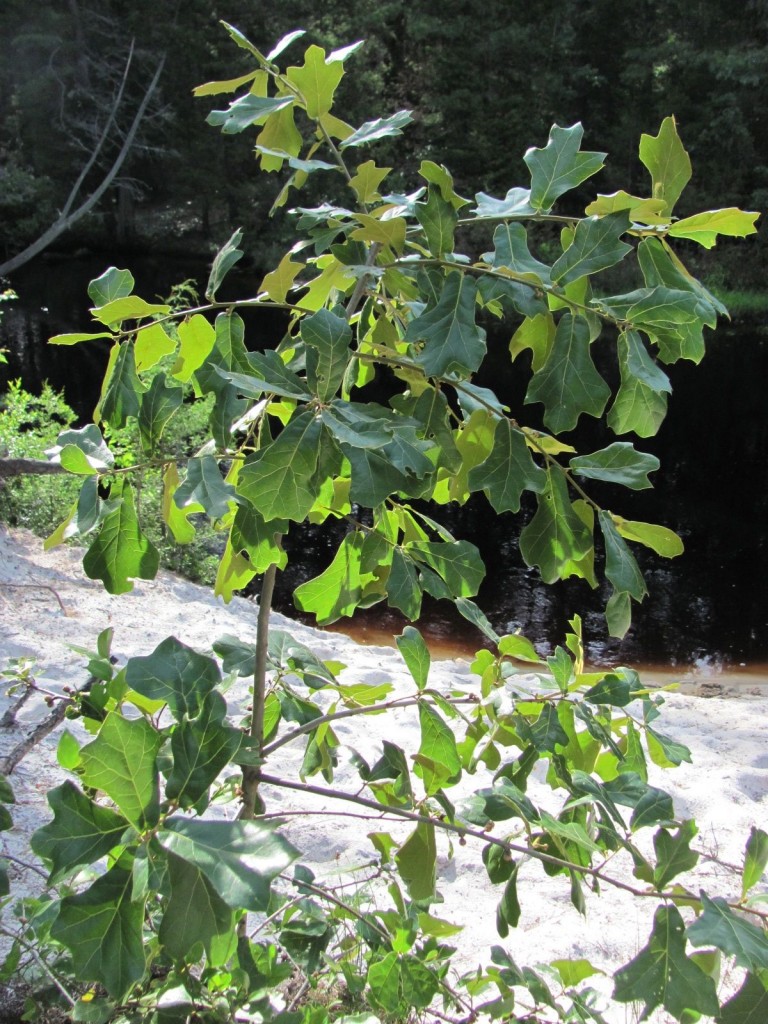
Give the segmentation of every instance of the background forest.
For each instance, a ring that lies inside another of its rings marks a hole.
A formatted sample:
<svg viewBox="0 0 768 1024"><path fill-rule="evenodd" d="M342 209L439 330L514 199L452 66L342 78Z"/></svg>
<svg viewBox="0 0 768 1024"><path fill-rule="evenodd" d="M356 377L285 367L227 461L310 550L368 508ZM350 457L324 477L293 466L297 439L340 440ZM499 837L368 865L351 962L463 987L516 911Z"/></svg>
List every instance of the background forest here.
<svg viewBox="0 0 768 1024"><path fill-rule="evenodd" d="M129 157L98 208L57 241L57 246L207 253L241 225L256 267L269 264L272 251L257 251L265 217L279 190L278 177L256 175L251 141L242 134L216 146L202 115L215 101L193 98L192 88L218 76L231 55L219 19L236 24L253 40L271 40L298 26L327 49L356 38L368 40L357 62L356 86L340 99L352 123L365 119L367 98L376 95L383 109L413 108L418 119L407 135L404 167L432 157L450 168L460 192L501 194L524 173L521 156L528 144L542 144L552 123L585 122L588 145L611 152L612 160L597 182L601 192L634 187L644 173L635 156L638 134L655 130L664 116L674 112L696 171L678 214L720 205L762 210L768 205L768 116L764 99L768 54L768 3L762 0L734 4L725 0L645 0L618 4L611 0L495 0L404 3L400 0L265 0L200 0L120 3L115 0L40 2L4 0L0 12L0 220L0 261L19 251L52 222L96 146L125 75L125 88L108 144L102 149L83 186L98 182L122 144L141 99L161 61L164 67ZM729 287L761 289L766 258L765 230L747 262L734 251L719 253L718 272ZM482 81L470 76L471 67L484 68ZM270 245L277 249L281 234L270 231Z"/></svg>

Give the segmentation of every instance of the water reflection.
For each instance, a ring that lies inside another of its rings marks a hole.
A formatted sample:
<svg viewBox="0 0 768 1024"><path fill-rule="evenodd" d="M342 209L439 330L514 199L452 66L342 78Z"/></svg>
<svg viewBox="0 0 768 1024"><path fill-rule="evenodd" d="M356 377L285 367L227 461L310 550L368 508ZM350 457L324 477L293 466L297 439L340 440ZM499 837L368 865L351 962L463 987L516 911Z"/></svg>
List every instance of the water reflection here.
<svg viewBox="0 0 768 1024"><path fill-rule="evenodd" d="M768 661L768 411L762 383L768 378L768 339L757 330L727 327L710 337L707 356L699 368L684 362L669 369L674 391L667 420L656 438L636 442L638 448L656 454L662 462L651 492L594 487L595 497L627 518L662 523L682 534L686 553L670 563L640 548L636 551L648 583L649 595L635 612L633 629L621 644L608 638L601 613L608 595L574 579L548 588L521 562L516 536L532 505L525 506L522 517L496 516L482 497L474 496L464 508L440 511L449 529L481 546L489 573L477 600L500 633L520 628L545 654L561 641L574 609L584 617L590 660L603 664L648 662L681 667L712 659L728 668ZM44 379L65 390L68 400L87 419L98 394L107 351L91 344L73 350L45 346L50 334L94 328L87 311L86 283L105 269L102 260L37 263L17 274L12 282L22 299L8 306L0 326L0 345L11 349L9 366L0 368L6 379L19 376L33 389ZM337 525L293 531L285 543L295 563L279 579L277 602L281 610L295 615L290 596L295 585L327 567L346 527ZM188 277L206 280L199 264L130 259L141 295L166 295L172 283ZM437 642L466 643L467 651L477 648L477 632L446 605L426 599L427 630ZM378 607L359 614L354 623L361 637L399 634L404 623L398 614ZM489 371L494 386L501 380L504 397L514 408L522 401L520 377L505 367L506 338L496 346L503 359ZM615 438L600 434L594 423L583 417L577 440L580 448L595 451ZM615 373L607 346L600 368L607 378ZM526 420L535 426L540 406L527 407ZM256 278L238 282L236 288L256 288ZM275 326L256 327L256 337Z"/></svg>

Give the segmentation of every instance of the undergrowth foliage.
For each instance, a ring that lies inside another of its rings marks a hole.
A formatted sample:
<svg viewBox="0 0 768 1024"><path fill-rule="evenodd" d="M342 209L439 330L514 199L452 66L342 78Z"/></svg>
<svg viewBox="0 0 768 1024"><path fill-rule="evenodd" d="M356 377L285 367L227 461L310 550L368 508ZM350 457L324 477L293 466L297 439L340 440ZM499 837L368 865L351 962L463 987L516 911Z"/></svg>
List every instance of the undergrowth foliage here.
<svg viewBox="0 0 768 1024"><path fill-rule="evenodd" d="M162 468L164 523L180 545L195 537L194 514L205 514L226 539L215 591L225 599L263 575L256 643L224 636L203 654L171 636L150 653L115 667L106 631L88 663L95 682L71 707L91 736L84 742L65 732L58 754L74 777L48 794L54 818L34 835L33 848L49 867L50 895L27 903L12 963L34 948L82 1021L277 1019L293 1024L361 1014L355 1020L446 1014L469 1022L482 1015L514 1021L602 1021L606 1011L589 983L598 966L564 956L549 967L518 967L500 944L490 949L475 973L453 979L450 923L432 912L439 899L437 852L450 842L474 843L499 897L495 926L501 939L522 922L517 872L530 859L561 880L576 909L616 884L656 905L646 946L614 975L613 999L684 1020L758 1021L768 1005L768 940L757 886L768 859L768 835L752 831L737 891L706 894L696 884L695 822L677 819L670 795L649 782L649 766L674 766L690 756L657 725L664 696L647 691L634 670L585 671L579 616L561 646L544 663L522 634L499 636L475 601L485 570L476 546L449 533L434 508L483 491L496 513L520 513L522 502L535 501L535 512L520 533L520 557L549 583L575 575L592 587L608 580L607 628L621 637L647 588L632 550L639 544L666 558L681 553L681 541L665 526L630 520L593 497L648 487L659 460L635 446L660 428L671 388L663 366L704 356L704 334L726 310L688 271L674 249L679 238L711 248L719 235L748 236L758 215L726 208L677 219L673 212L692 170L672 116L640 141L640 158L650 177L647 196L598 194L580 213L573 192L601 169L606 154L582 150L582 126L553 127L545 144L524 154L531 182L502 196L460 196L446 167L424 160L410 194L393 194L368 148L399 137L412 115L403 110L351 127L333 111L334 93L358 44L327 54L315 44L287 68L278 61L303 33L290 33L267 56L229 25L232 40L253 59L252 71L198 88L201 96L235 94L207 119L225 134L250 131L261 169L286 175L274 206L293 200L311 176L328 197L320 206L294 208L299 240L264 279L256 296L229 303L216 299L223 280L243 254L238 231L214 259L203 304L183 310L136 296L131 272L113 267L89 285L96 333L57 336L54 345L109 339L113 348L93 424L63 431L51 455L83 483L71 512L45 543L86 539L85 572L117 595L156 575L159 554L143 530L132 481L142 465ZM410 688L351 686L287 631L269 628L271 587L287 558L281 542L294 523L344 520L349 528L327 570L295 591L296 606L326 624L383 601L416 621L424 593L453 602L491 647L477 653L472 685L443 692L430 687L428 646L413 625L398 638ZM356 897L326 887L305 867L265 799L265 786L312 795L332 828L334 807L400 820L406 831L371 832L374 865ZM371 762L353 751L354 785L339 788L333 780L344 751L333 726L394 708L409 709L419 722L419 748L409 752L389 739ZM505 325L514 372L528 380L524 407L511 409L504 392L475 383L487 355L486 323ZM164 432L190 389L211 403L208 441L183 457L164 448ZM274 347L250 352L240 311L254 306L285 310L289 328ZM221 684L237 676L253 676L253 706L246 724L230 720ZM576 452L568 435L584 415L600 421L614 437L597 451ZM720 1006L717 951L744 974L741 989ZM130 458L110 450L103 431L138 428L139 451ZM637 284L629 293L606 294L599 275L622 263ZM594 365L593 345L614 353L618 386L613 389ZM296 744L304 753L298 774L282 774L280 752ZM537 765L547 777L546 799L534 801L527 784ZM482 256L457 250L466 235L487 238ZM527 405L543 407L543 430L525 424Z"/></svg>

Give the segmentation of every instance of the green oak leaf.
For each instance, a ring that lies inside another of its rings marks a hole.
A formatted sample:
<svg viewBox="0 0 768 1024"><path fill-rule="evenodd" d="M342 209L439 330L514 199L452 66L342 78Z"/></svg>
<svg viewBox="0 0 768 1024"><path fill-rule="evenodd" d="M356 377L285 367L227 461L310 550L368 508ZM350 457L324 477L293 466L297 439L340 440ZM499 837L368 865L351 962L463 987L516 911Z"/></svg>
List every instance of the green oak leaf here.
<svg viewBox="0 0 768 1024"><path fill-rule="evenodd" d="M206 694L196 718L191 719L184 718L175 727L171 736L171 753L173 760L173 767L167 779L166 797L184 807L192 807L204 796L223 768L233 759L242 739L242 733L225 724L227 708L225 699L216 691L211 691Z"/></svg>
<svg viewBox="0 0 768 1024"><path fill-rule="evenodd" d="M699 301L698 312L699 319L708 326L715 327L717 314L727 316L727 309L703 284L692 276L667 244L658 238L650 237L642 240L637 249L637 256L646 286L650 288L661 286L693 293Z"/></svg>
<svg viewBox="0 0 768 1024"><path fill-rule="evenodd" d="M371 1002L376 1010L380 1007L388 1014L395 1014L402 1008L401 983L401 962L397 953L391 952L374 961L368 969L366 980L370 993Z"/></svg>
<svg viewBox="0 0 768 1024"><path fill-rule="evenodd" d="M69 949L78 979L102 984L112 998L120 1001L145 974L145 958L143 936L144 904L131 899L133 880L132 872L115 865L84 892L62 899L59 912L51 927L51 937Z"/></svg>
<svg viewBox="0 0 768 1024"><path fill-rule="evenodd" d="M551 209L556 199L593 175L603 167L606 154L597 152L579 152L584 130L582 124L578 122L569 128L552 127L547 144L544 148L530 148L523 158L531 173L531 192L530 203L538 211L546 212Z"/></svg>
<svg viewBox="0 0 768 1024"><path fill-rule="evenodd" d="M232 425L244 415L248 407L246 402L238 398L238 390L223 374L230 372L250 373L250 365L244 343L244 323L236 311L218 314L215 323L215 344L202 364L194 373L194 380L203 394L214 394L216 400L211 413L210 427L217 445L225 449L231 446Z"/></svg>
<svg viewBox="0 0 768 1024"><path fill-rule="evenodd" d="M181 962L198 942L203 945L208 963L212 967L223 966L231 956L237 943L233 910L219 896L212 882L197 866L169 853L168 858L168 869L171 891L160 925L158 937L161 944L170 957Z"/></svg>
<svg viewBox="0 0 768 1024"><path fill-rule="evenodd" d="M583 575L578 564L589 552L593 546L592 534L575 510L569 499L567 484L561 474L548 470L548 486L538 497L538 509L532 520L523 529L520 536L520 551L527 565L538 565L543 581L549 583L573 575Z"/></svg>
<svg viewBox="0 0 768 1024"><path fill-rule="evenodd" d="M762 1024L768 1017L768 986L758 977L751 974L747 974L742 985L735 995L724 1003L717 1018L717 1024Z"/></svg>
<svg viewBox="0 0 768 1024"><path fill-rule="evenodd" d="M663 215L669 217L677 201L691 177L692 172L690 159L678 135L675 118L671 116L664 119L656 137L645 134L641 135L639 151L640 160L650 173L652 180L652 199L664 201Z"/></svg>
<svg viewBox="0 0 768 1024"><path fill-rule="evenodd" d="M413 900L429 899L435 895L436 869L436 854L435 827L432 823L419 822L415 829L402 845L395 856L398 872Z"/></svg>
<svg viewBox="0 0 768 1024"><path fill-rule="evenodd" d="M716 1015L720 1009L714 982L694 961L685 956L685 926L679 911L673 906L658 908L655 912L653 929L648 943L637 956L615 974L614 998L620 1002L644 1002L643 1016L647 1017L657 1005L662 1005L679 1020L686 1009L709 1015Z"/></svg>
<svg viewBox="0 0 768 1024"><path fill-rule="evenodd" d="M182 382L188 382L192 376L203 364L215 345L216 337L215 329L202 314L195 314L191 317L179 323L177 327L179 342L179 352L171 371L171 375Z"/></svg>
<svg viewBox="0 0 768 1024"><path fill-rule="evenodd" d="M428 198L426 203L416 203L414 209L417 220L425 232L428 248L432 255L439 258L445 254L453 252L454 242L454 233L458 220L458 214L452 202L447 200L440 194L440 190L430 188L428 192Z"/></svg>
<svg viewBox="0 0 768 1024"><path fill-rule="evenodd" d="M366 145L382 138L402 135L402 129L413 121L412 111L407 110L401 110L388 117L375 119L366 122L353 132L345 137L340 144L341 149Z"/></svg>
<svg viewBox="0 0 768 1024"><path fill-rule="evenodd" d="M485 569L477 547L468 541L415 542L408 545L406 550L418 560L425 563L437 573L447 586L453 597L472 597L476 595L485 575Z"/></svg>
<svg viewBox="0 0 768 1024"><path fill-rule="evenodd" d="M768 834L762 830L753 826L750 830L750 834L746 844L744 864L742 874L742 897L746 895L762 877L768 863Z"/></svg>
<svg viewBox="0 0 768 1024"><path fill-rule="evenodd" d="M148 699L167 703L176 721L181 721L183 717L193 718L197 716L206 696L222 681L218 667L214 660L198 653L173 637L168 637L160 643L150 655L130 658L125 667L125 678L128 686Z"/></svg>
<svg viewBox="0 0 768 1024"><path fill-rule="evenodd" d="M423 690L427 684L431 660L429 649L418 629L407 625L400 636L396 637L398 649L418 689Z"/></svg>
<svg viewBox="0 0 768 1024"><path fill-rule="evenodd" d="M111 351L108 368L105 376L97 409L94 413L94 419L105 421L115 428L125 427L129 417L138 417L142 398L146 389L137 376L133 344L128 341L114 345Z"/></svg>
<svg viewBox="0 0 768 1024"><path fill-rule="evenodd" d="M517 927L521 914L521 910L517 890L517 877L519 866L514 863L512 873L506 882L503 894L497 906L496 917L496 930L500 937L504 938L508 936L510 927Z"/></svg>
<svg viewBox="0 0 768 1024"><path fill-rule="evenodd" d="M299 610L314 613L320 625L328 624L344 616L351 616L362 601L364 587L376 577L371 573L363 573L361 569L361 555L365 538L361 532L355 531L344 538L330 566L319 576L300 585L294 592L294 601Z"/></svg>
<svg viewBox="0 0 768 1024"><path fill-rule="evenodd" d="M158 841L165 849L198 869L210 882L221 899L234 910L266 911L269 905L271 881L297 858L299 853L285 838L275 832L273 824L250 821L197 820L173 816L166 819L163 828L157 834Z"/></svg>
<svg viewBox="0 0 768 1024"><path fill-rule="evenodd" d="M728 208L704 212L673 222L668 231L669 236L694 240L706 248L712 248L716 243L718 235L737 237L743 237L757 232L755 223L760 213L743 211L737 208Z"/></svg>
<svg viewBox="0 0 768 1024"><path fill-rule="evenodd" d="M333 104L334 93L344 74L343 62L328 59L324 50L316 45L311 45L305 53L302 67L292 66L286 70L286 77L290 83L298 89L301 99L305 102L307 115L314 120L330 111Z"/></svg>
<svg viewBox="0 0 768 1024"><path fill-rule="evenodd" d="M415 423L418 436L432 443L437 449L438 466L443 466L451 472L457 471L461 463L461 458L456 445L449 420L450 412L448 401L443 391L428 385L418 397L410 395L392 396L391 403L395 409ZM430 449L430 457L435 449Z"/></svg>
<svg viewBox="0 0 768 1024"><path fill-rule="evenodd" d="M690 848L691 841L698 833L698 828L693 820L683 821L674 835L666 829L659 829L654 837L654 847L656 855L656 864L653 874L653 883L659 890L663 890L669 882L679 874L693 869L699 860L699 854Z"/></svg>
<svg viewBox="0 0 768 1024"><path fill-rule="evenodd" d="M459 210L468 205L470 201L458 195L455 190L453 177L446 167L429 160L422 160L418 173L431 185L435 186L445 202L450 202L455 209Z"/></svg>
<svg viewBox="0 0 768 1024"><path fill-rule="evenodd" d="M67 781L51 790L47 794L48 802L55 816L51 822L33 833L30 844L33 851L40 857L52 863L48 881L52 886L80 867L93 863L108 854L111 849L117 845L128 826L126 819L108 808L100 806L80 792L72 782Z"/></svg>
<svg viewBox="0 0 768 1024"><path fill-rule="evenodd" d="M621 189L618 192L606 195L601 194L585 208L585 215L590 216L598 216L602 217L620 211L627 211L632 222L652 225L667 224L670 218L661 216L666 204L660 199L640 198L629 194Z"/></svg>
<svg viewBox="0 0 768 1024"><path fill-rule="evenodd" d="M234 487L223 480L216 458L211 455L189 458L186 467L186 478L175 491L173 499L178 508L183 509L191 505L201 505L211 520L222 518L228 514L232 503L239 499Z"/></svg>
<svg viewBox="0 0 768 1024"><path fill-rule="evenodd" d="M90 311L95 319L108 326L121 323L127 319L141 319L152 316L170 313L170 306L166 304L150 303L136 295L129 295L116 298L99 307L92 308Z"/></svg>
<svg viewBox="0 0 768 1024"><path fill-rule="evenodd" d="M322 423L312 410L305 410L294 415L277 439L259 450L247 459L239 475L237 490L266 520L285 519L301 522L309 513L316 500L315 475L321 443Z"/></svg>
<svg viewBox="0 0 768 1024"><path fill-rule="evenodd" d="M593 704L607 704L612 706L623 707L629 704L633 698L631 681L610 672L599 682L587 690L583 695L583 699Z"/></svg>
<svg viewBox="0 0 768 1024"><path fill-rule="evenodd" d="M422 594L416 566L412 559L405 554L399 546L393 549L392 565L386 584L386 589L388 604L402 612L411 621L418 619L421 610Z"/></svg>
<svg viewBox="0 0 768 1024"><path fill-rule="evenodd" d="M473 280L459 272L452 272L447 275L439 300L435 306L411 321L406 328L405 339L415 345L424 345L416 351L415 360L427 376L438 377L455 374L461 377L469 376L478 369L486 350L485 331L475 323L475 312L477 287Z"/></svg>
<svg viewBox="0 0 768 1024"><path fill-rule="evenodd" d="M95 740L81 748L79 771L84 785L103 791L133 825L139 829L156 823L159 811L157 754L163 742L163 736L145 719L128 720L115 711L107 715Z"/></svg>
<svg viewBox="0 0 768 1024"><path fill-rule="evenodd" d="M119 501L118 505L110 510L104 519L99 532L83 558L83 569L90 579L101 579L107 591L112 594L128 593L133 589L132 579L155 579L159 564L159 552L142 532L136 513L131 485L127 481L118 479L111 484L110 501Z"/></svg>
<svg viewBox="0 0 768 1024"><path fill-rule="evenodd" d="M111 469L114 464L114 456L105 441L101 431L96 424L91 423L80 429L70 429L62 431L58 436L56 445L46 450L46 454L51 461L59 463L70 472L86 476L94 475Z"/></svg>
<svg viewBox="0 0 768 1024"><path fill-rule="evenodd" d="M482 259L497 269L505 268L519 275L523 275L534 284L551 285L551 268L533 257L529 250L527 231L521 223L504 223L495 228L493 239L495 251L483 254Z"/></svg>
<svg viewBox="0 0 768 1024"><path fill-rule="evenodd" d="M462 768L453 730L448 726L435 709L424 703L419 703L419 716L421 739L418 753L415 758L415 774L421 778L427 795L432 795L447 785L454 785L461 777Z"/></svg>
<svg viewBox="0 0 768 1024"><path fill-rule="evenodd" d="M718 897L711 899L702 891L700 897L704 913L687 929L687 938L695 946L714 946L729 956L734 957L737 965L747 968L753 974L768 967L768 937L764 930L730 908L724 899Z"/></svg>
<svg viewBox="0 0 768 1024"><path fill-rule="evenodd" d="M44 542L44 549L49 550L57 546L67 539L74 536L83 537L102 524L105 518L119 507L121 498L104 501L99 497L98 489L99 485L97 476L89 476L84 480L77 500L73 505L67 517Z"/></svg>
<svg viewBox="0 0 768 1024"><path fill-rule="evenodd" d="M134 277L129 270L110 267L102 275L90 281L87 292L96 307L102 307L116 299L125 297L132 294L135 283Z"/></svg>
<svg viewBox="0 0 768 1024"><path fill-rule="evenodd" d="M595 367L590 354L591 333L588 321L582 317L565 313L558 323L553 344L546 362L530 381L525 399L526 404L541 402L545 407L544 421L555 433L574 429L582 412L599 418L612 392Z"/></svg>
<svg viewBox="0 0 768 1024"><path fill-rule="evenodd" d="M631 600L628 593L614 590L606 603L605 616L606 622L610 636L621 639L625 636L631 625Z"/></svg>
<svg viewBox="0 0 768 1024"><path fill-rule="evenodd" d="M627 593L637 601L641 601L647 592L645 581L634 557L618 531L609 512L600 509L598 519L605 543L606 557L605 574L617 591Z"/></svg>
<svg viewBox="0 0 768 1024"><path fill-rule="evenodd" d="M257 573L264 573L269 566L274 564L280 569L284 569L287 563L287 554L281 546L278 537L288 532L289 524L287 520L273 520L267 523L260 514L250 504L242 503L237 508L230 534L232 548L236 551L246 551L252 569Z"/></svg>
<svg viewBox="0 0 768 1024"><path fill-rule="evenodd" d="M512 425L508 419L503 418L498 421L494 435L493 448L487 459L470 470L468 480L470 491L483 490L490 503L496 512L519 511L522 492L526 490L541 493L546 485L546 474L533 460L523 433Z"/></svg>
<svg viewBox="0 0 768 1024"><path fill-rule="evenodd" d="M593 454L575 457L570 460L570 467L573 472L588 478L622 485L635 490L653 487L646 474L658 470L660 463L657 457L646 453L636 451L633 445L627 442L615 442L605 448Z"/></svg>
<svg viewBox="0 0 768 1024"><path fill-rule="evenodd" d="M409 487L409 474L420 478L433 469L432 464L422 452L429 445L417 440L411 427L412 440L403 434L393 436L389 433L387 444L377 448L369 447L362 448L341 444L341 450L350 463L351 477L349 496L352 501L371 508L378 506L391 494ZM408 463L414 466L417 471L408 469Z"/></svg>
<svg viewBox="0 0 768 1024"><path fill-rule="evenodd" d="M161 372L154 377L148 391L143 395L139 415L139 429L143 450L148 453L154 450L166 425L183 404L183 388L176 386L167 387L165 374Z"/></svg>
<svg viewBox="0 0 768 1024"><path fill-rule="evenodd" d="M134 354L137 372L141 373L156 366L163 358L176 350L176 340L165 331L160 323L155 322L141 328L136 334L134 344Z"/></svg>
<svg viewBox="0 0 768 1024"><path fill-rule="evenodd" d="M602 217L589 217L578 222L573 239L568 247L551 268L552 281L561 285L565 285L582 277L593 274L619 263L633 247L621 241L621 236L629 229L629 218L626 212L622 211Z"/></svg>
<svg viewBox="0 0 768 1024"><path fill-rule="evenodd" d="M236 387L238 393L250 398L259 399L266 393L307 401L312 396L304 381L284 364L279 354L272 349L262 353L248 353L248 360L251 370L249 374L220 370L219 373Z"/></svg>
<svg viewBox="0 0 768 1024"><path fill-rule="evenodd" d="M483 192L477 193L475 197L477 206L470 212L479 219L519 218L526 218L534 216L538 212L531 204L531 190L513 186L507 193L504 199L498 199Z"/></svg>
<svg viewBox="0 0 768 1024"><path fill-rule="evenodd" d="M337 680L330 668L307 647L294 638L290 632L272 627L269 634L268 651L269 661L280 670L288 669L298 673L305 684L316 689L322 688L328 684L336 684Z"/></svg>
<svg viewBox="0 0 768 1024"><path fill-rule="evenodd" d="M252 125L262 123L268 117L295 103L294 96L262 97L249 92L233 101L226 110L211 111L206 120L207 124L221 128L223 134L233 134L241 132ZM238 231L231 241L226 245L237 245L243 232ZM210 282L205 297L211 300L215 294L216 288L209 294Z"/></svg>
<svg viewBox="0 0 768 1024"><path fill-rule="evenodd" d="M306 360L307 382L312 392L323 402L327 401L335 395L343 380L351 356L350 345L352 334L351 329L345 318L338 316L326 309L321 309L301 321L300 336L307 347Z"/></svg>
<svg viewBox="0 0 768 1024"><path fill-rule="evenodd" d="M618 342L618 350L621 384L608 415L608 424L616 434L633 432L642 437L654 436L667 414L667 396L672 390L668 377L650 357L638 333L634 331L622 332Z"/></svg>
<svg viewBox="0 0 768 1024"><path fill-rule="evenodd" d="M682 540L674 531L659 525L627 520L617 516L613 516L614 525L621 536L628 540L642 544L663 557L676 557L683 553L684 547Z"/></svg>

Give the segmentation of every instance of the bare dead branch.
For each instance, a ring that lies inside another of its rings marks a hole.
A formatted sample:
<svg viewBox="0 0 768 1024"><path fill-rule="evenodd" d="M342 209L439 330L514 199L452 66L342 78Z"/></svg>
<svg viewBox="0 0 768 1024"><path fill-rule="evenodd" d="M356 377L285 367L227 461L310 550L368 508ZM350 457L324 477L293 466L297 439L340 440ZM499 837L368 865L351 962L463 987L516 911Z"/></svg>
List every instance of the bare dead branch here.
<svg viewBox="0 0 768 1024"><path fill-rule="evenodd" d="M159 81L166 58L163 56L138 108L121 148L110 168L90 196L75 209L65 214L63 211L53 224L40 236L20 253L0 265L0 277L7 275L25 264L43 251L57 238L94 207L111 185L130 152L150 101Z"/></svg>

